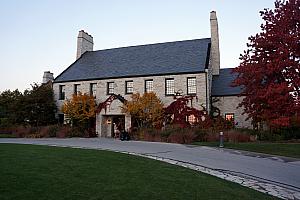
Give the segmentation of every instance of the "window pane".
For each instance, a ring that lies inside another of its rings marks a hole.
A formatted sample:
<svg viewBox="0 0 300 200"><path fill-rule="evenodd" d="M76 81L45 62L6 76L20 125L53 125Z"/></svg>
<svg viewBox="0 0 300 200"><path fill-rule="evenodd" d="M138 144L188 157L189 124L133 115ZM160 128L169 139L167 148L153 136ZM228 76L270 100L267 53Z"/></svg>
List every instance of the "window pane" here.
<svg viewBox="0 0 300 200"><path fill-rule="evenodd" d="M133 81L126 81L126 94L132 94L133 92Z"/></svg>
<svg viewBox="0 0 300 200"><path fill-rule="evenodd" d="M107 85L107 94L114 94L114 82L108 82Z"/></svg>
<svg viewBox="0 0 300 200"><path fill-rule="evenodd" d="M91 83L90 86L90 95L96 97L96 90L97 86L96 88L97 84L95 83Z"/></svg>
<svg viewBox="0 0 300 200"><path fill-rule="evenodd" d="M174 83L174 79L166 79L166 95L174 95L175 91Z"/></svg>
<svg viewBox="0 0 300 200"><path fill-rule="evenodd" d="M187 81L187 89L188 89L187 93L190 94L196 94L196 78L188 78Z"/></svg>
<svg viewBox="0 0 300 200"><path fill-rule="evenodd" d="M225 114L225 119L229 121L234 121L234 114L232 113L228 114Z"/></svg>
<svg viewBox="0 0 300 200"><path fill-rule="evenodd" d="M145 92L153 92L153 80L146 80L145 83Z"/></svg>
<svg viewBox="0 0 300 200"><path fill-rule="evenodd" d="M74 94L78 95L78 94L80 91L80 84L74 84Z"/></svg>
<svg viewBox="0 0 300 200"><path fill-rule="evenodd" d="M64 100L65 98L65 86L64 85L60 85L59 88L59 100Z"/></svg>

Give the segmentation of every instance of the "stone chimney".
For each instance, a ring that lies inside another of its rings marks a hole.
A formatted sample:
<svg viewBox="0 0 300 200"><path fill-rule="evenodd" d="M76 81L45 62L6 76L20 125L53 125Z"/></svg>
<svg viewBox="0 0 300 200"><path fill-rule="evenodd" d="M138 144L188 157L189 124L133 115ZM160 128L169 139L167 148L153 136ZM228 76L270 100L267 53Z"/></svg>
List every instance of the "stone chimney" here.
<svg viewBox="0 0 300 200"><path fill-rule="evenodd" d="M211 52L210 54L211 60L212 74L215 75L219 75L220 67L220 57L219 42L218 23L216 13L216 11L211 11L210 16L211 34Z"/></svg>
<svg viewBox="0 0 300 200"><path fill-rule="evenodd" d="M53 82L54 80L54 78L53 73L52 73L49 71L45 71L43 77L42 83L45 84L49 82L49 81Z"/></svg>
<svg viewBox="0 0 300 200"><path fill-rule="evenodd" d="M93 37L83 30L81 30L78 35L77 42L77 52L76 59L79 59L83 53L85 53L87 51L93 51Z"/></svg>

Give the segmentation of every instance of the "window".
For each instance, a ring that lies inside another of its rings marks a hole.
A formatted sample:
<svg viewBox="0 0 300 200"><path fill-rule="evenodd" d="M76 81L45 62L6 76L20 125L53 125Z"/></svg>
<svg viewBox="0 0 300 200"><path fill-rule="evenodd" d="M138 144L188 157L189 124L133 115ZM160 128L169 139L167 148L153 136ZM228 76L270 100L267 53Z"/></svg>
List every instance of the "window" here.
<svg viewBox="0 0 300 200"><path fill-rule="evenodd" d="M153 92L153 80L152 79L150 80L145 80L145 91L146 93Z"/></svg>
<svg viewBox="0 0 300 200"><path fill-rule="evenodd" d="M190 78L187 78L187 94L196 94L196 78L194 77Z"/></svg>
<svg viewBox="0 0 300 200"><path fill-rule="evenodd" d="M90 83L90 96L92 96L96 97L96 89L97 83Z"/></svg>
<svg viewBox="0 0 300 200"><path fill-rule="evenodd" d="M225 117L226 120L234 122L234 113L227 113L226 112Z"/></svg>
<svg viewBox="0 0 300 200"><path fill-rule="evenodd" d="M58 114L58 120L59 124L64 124L64 114Z"/></svg>
<svg viewBox="0 0 300 200"><path fill-rule="evenodd" d="M173 95L175 94L174 79L172 78L168 78L170 79L166 79L165 82L165 94L168 95Z"/></svg>
<svg viewBox="0 0 300 200"><path fill-rule="evenodd" d="M74 94L77 95L78 95L78 94L80 91L79 86L80 88L80 84L74 84Z"/></svg>
<svg viewBox="0 0 300 200"><path fill-rule="evenodd" d="M114 94L114 82L107 82L107 95Z"/></svg>
<svg viewBox="0 0 300 200"><path fill-rule="evenodd" d="M64 100L65 98L65 85L59 85L59 100Z"/></svg>
<svg viewBox="0 0 300 200"><path fill-rule="evenodd" d="M133 92L133 81L132 80L130 81L125 81L125 94L132 94Z"/></svg>
<svg viewBox="0 0 300 200"><path fill-rule="evenodd" d="M197 118L192 114L192 115L187 116L187 121L192 125L193 125L197 122Z"/></svg>

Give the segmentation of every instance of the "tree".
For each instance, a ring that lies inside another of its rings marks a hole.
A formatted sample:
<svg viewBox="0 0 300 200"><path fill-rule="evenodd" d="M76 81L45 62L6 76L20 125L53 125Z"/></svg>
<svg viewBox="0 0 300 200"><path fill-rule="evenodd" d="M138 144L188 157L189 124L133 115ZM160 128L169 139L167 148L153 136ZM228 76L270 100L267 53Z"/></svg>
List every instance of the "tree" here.
<svg viewBox="0 0 300 200"><path fill-rule="evenodd" d="M23 98L23 94L16 89L17 90L12 91L8 90L4 91L0 94L0 109L1 127L7 127L12 125L15 124L23 123L24 121L23 114L21 111L22 108L21 103Z"/></svg>
<svg viewBox="0 0 300 200"><path fill-rule="evenodd" d="M178 98L167 107L165 109L165 115L168 123L178 124L181 128L184 128L193 126L197 126L203 128L207 128L212 125L211 124L211 120L207 112L203 106L203 110L198 110L194 108L187 105L192 102L194 100L195 96L184 96Z"/></svg>
<svg viewBox="0 0 300 200"><path fill-rule="evenodd" d="M95 119L96 112L96 103L94 97L86 94L83 94L79 93L78 95L74 94L70 100L66 100L62 108L63 113L66 114L74 126L75 125L84 126L86 129L90 121Z"/></svg>
<svg viewBox="0 0 300 200"><path fill-rule="evenodd" d="M16 125L25 125L38 126L52 124L56 122L55 115L56 110L56 106L54 100L53 92L52 88L50 84L41 84L43 85L32 84L32 89L26 89L23 94L16 89L15 91L6 90L0 94L0 110L1 126L6 127Z"/></svg>
<svg viewBox="0 0 300 200"><path fill-rule="evenodd" d="M22 104L22 109L19 110L24 113L25 120L23 120L33 126L39 126L53 124L56 122L55 115L57 108L54 101L54 96L53 92L52 87L50 84L46 84L38 85L36 83L31 85L33 89L29 90L25 90L23 95Z"/></svg>
<svg viewBox="0 0 300 200"><path fill-rule="evenodd" d="M248 49L240 58L241 62L239 66L232 71L238 73L237 79L233 82L233 86L242 86L243 90L241 96L245 96L239 106L244 108L244 112L248 114L249 118L252 118L254 123L261 122L266 122L269 127L280 127L289 126L291 118L299 113L300 81L300 18L300 0L293 0L287 1L276 0L274 10L266 9L260 13L264 22L261 26L261 32L253 36L249 37Z"/></svg>
<svg viewBox="0 0 300 200"><path fill-rule="evenodd" d="M151 92L149 93L143 93L145 94L141 95L138 93L132 95L132 99L131 101L127 101L125 102L123 107L122 108L122 112L125 113L129 113L135 121L139 127L155 127L157 128L162 126L163 118L163 104L159 98L157 97L155 93Z"/></svg>

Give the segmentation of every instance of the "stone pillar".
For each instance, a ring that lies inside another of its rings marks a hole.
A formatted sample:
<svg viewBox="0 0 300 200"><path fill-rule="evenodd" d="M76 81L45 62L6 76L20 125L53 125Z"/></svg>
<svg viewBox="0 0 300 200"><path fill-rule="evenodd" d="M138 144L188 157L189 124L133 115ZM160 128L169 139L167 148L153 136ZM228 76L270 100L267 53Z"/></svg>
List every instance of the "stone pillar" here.
<svg viewBox="0 0 300 200"><path fill-rule="evenodd" d="M212 11L210 14L211 35L211 45L210 58L212 70L212 74L215 75L219 75L220 65L220 57L219 42L218 23L216 13L216 11Z"/></svg>
<svg viewBox="0 0 300 200"><path fill-rule="evenodd" d="M129 132L129 131L131 127L131 115L127 115L126 113L125 118L125 131Z"/></svg>
<svg viewBox="0 0 300 200"><path fill-rule="evenodd" d="M77 42L77 52L76 59L80 58L82 54L86 52L87 51L93 51L93 37L87 33L83 30L81 30L78 35Z"/></svg>
<svg viewBox="0 0 300 200"><path fill-rule="evenodd" d="M101 135L102 125L102 117L103 119L102 115L98 114L96 114L96 133L98 134L98 138L99 137L103 136Z"/></svg>

